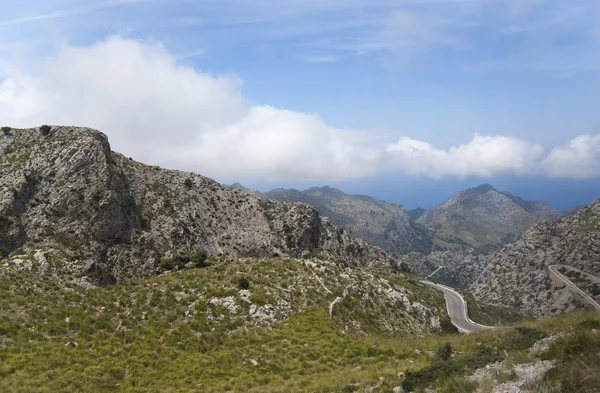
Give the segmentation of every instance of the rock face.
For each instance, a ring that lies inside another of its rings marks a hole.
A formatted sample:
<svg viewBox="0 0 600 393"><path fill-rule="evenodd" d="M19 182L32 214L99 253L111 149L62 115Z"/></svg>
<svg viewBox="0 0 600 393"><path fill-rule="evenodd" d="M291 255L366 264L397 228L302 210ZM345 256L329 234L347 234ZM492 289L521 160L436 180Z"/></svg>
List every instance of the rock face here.
<svg viewBox="0 0 600 393"><path fill-rule="evenodd" d="M348 195L337 189L325 186L327 187L314 187L304 191L300 191L292 189L276 189L264 194L268 197L276 200L302 202L309 204L315 207L321 215L329 217L335 225L345 229L350 233L397 256L413 251L428 252L432 249L432 240L428 230L413 221L402 206L392 203L377 200L371 197L362 195Z"/></svg>
<svg viewBox="0 0 600 393"><path fill-rule="evenodd" d="M18 259L16 255L37 255L47 261L48 274L62 273L87 278L95 284L102 285L152 275L161 256L178 253L188 255L201 248L213 255L224 253L244 257L270 257L274 255L297 257L317 254L326 259L342 260L353 265L388 265L392 258L381 249L369 245L348 235L306 204L280 202L258 198L238 190L223 187L213 180L196 174L163 169L136 162L112 151L105 135L95 130L71 127L54 127L46 132L39 129L15 130L0 135L0 258Z"/></svg>
<svg viewBox="0 0 600 393"><path fill-rule="evenodd" d="M564 214L553 209L543 202L529 202L506 192L499 192L487 183L477 187L460 192L438 207L428 210L418 218L418 222L436 231L437 236L444 240L465 245L471 246L485 252L493 250L497 246L513 242L517 240L523 232L539 222L561 218Z"/></svg>
<svg viewBox="0 0 600 393"><path fill-rule="evenodd" d="M523 311L539 315L554 314L570 310L583 304L580 298L571 292L563 283L552 278L547 266L559 264L572 266L592 275L600 276L600 198L573 215L557 221L541 223L525 233L519 241L505 247L499 252L491 256L488 265L472 288L479 299L489 303L516 306Z"/></svg>
<svg viewBox="0 0 600 393"><path fill-rule="evenodd" d="M471 253L460 251L436 251L426 255L415 253L411 253L398 257L399 261L405 263L411 269L423 277L427 277L432 273L431 280L462 290L468 289L477 279L487 265L489 259L487 255L475 255Z"/></svg>

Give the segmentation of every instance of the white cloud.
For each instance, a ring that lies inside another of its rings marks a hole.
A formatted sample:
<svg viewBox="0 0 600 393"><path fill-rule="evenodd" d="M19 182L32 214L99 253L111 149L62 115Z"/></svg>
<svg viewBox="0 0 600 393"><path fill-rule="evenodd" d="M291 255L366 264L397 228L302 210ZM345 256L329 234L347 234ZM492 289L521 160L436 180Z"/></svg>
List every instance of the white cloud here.
<svg viewBox="0 0 600 393"><path fill-rule="evenodd" d="M476 136L469 142L444 150L422 141L403 137L395 141L382 141L369 132L336 128L326 123L317 114L306 114L265 105L248 105L240 92L241 83L236 76L216 76L183 66L161 45L113 37L89 47L65 46L33 76L13 70L5 73L6 77L0 84L0 118L4 124L20 127L48 124L73 124L98 128L109 136L113 149L147 163L195 171L219 179L299 179L328 181L372 176L385 172L401 173L436 178L451 176L477 176L488 177L503 173L524 174L545 174L564 177L600 177L600 135L578 137L564 147L555 148L545 157L543 148L536 144L505 136Z"/></svg>
<svg viewBox="0 0 600 393"><path fill-rule="evenodd" d="M559 147L552 149L541 165L545 172L549 175L555 177L586 178L600 177L600 134L596 135L583 135L575 138L569 142L567 146Z"/></svg>
<svg viewBox="0 0 600 393"><path fill-rule="evenodd" d="M410 174L421 175L437 178L454 175L462 177L471 176L489 177L500 173L530 174L536 171L536 164L543 154L543 150L541 146L517 139L503 136L497 136L489 137L476 135L471 142L455 146L447 150L438 149L428 143L403 137L386 149L393 157L394 166Z"/></svg>

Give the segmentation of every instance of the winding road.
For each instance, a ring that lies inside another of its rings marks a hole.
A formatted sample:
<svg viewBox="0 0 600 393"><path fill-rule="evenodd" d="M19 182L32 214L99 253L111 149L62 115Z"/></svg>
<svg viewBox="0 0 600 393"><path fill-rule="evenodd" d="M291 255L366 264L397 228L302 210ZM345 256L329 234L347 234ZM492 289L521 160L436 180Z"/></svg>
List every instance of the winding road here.
<svg viewBox="0 0 600 393"><path fill-rule="evenodd" d="M447 310L452 322L458 329L461 333L471 333L483 331L493 327L490 327L478 324L470 320L468 316L467 307L466 303L460 294L451 288L446 286L426 281L422 281L422 283L439 290L443 292L447 307Z"/></svg>
<svg viewBox="0 0 600 393"><path fill-rule="evenodd" d="M560 280L568 287L572 290L578 294L585 300L593 306L596 310L600 311L600 305L589 295L579 288L568 278L564 275L558 271L558 268L563 267L567 267L581 272L580 270L569 266L563 265L552 265L548 267L548 268L552 274L553 274Z"/></svg>
<svg viewBox="0 0 600 393"><path fill-rule="evenodd" d="M467 307L466 303L462 296L452 288L425 280L421 283L439 290L443 292L447 307L447 310L452 322L458 329L462 333L473 333L495 328L478 324L469 319ZM568 287L579 295L597 310L600 311L600 304L593 298L578 287L567 277L557 270L564 265L552 265L547 268L552 273ZM440 267L433 273L426 277L428 278L442 268ZM575 268L569 267L576 270Z"/></svg>

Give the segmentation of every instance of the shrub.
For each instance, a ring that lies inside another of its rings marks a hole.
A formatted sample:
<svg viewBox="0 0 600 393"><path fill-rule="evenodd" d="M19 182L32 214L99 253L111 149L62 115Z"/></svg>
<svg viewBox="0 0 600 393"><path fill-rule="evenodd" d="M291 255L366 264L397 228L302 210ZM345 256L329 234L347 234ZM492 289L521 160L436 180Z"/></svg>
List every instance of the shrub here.
<svg viewBox="0 0 600 393"><path fill-rule="evenodd" d="M238 280L238 288L244 290L246 290L250 288L250 284L249 280L245 277L243 277Z"/></svg>
<svg viewBox="0 0 600 393"><path fill-rule="evenodd" d="M9 134L12 129L13 128L9 127L4 126L0 129L4 132L5 135L9 135Z"/></svg>
<svg viewBox="0 0 600 393"><path fill-rule="evenodd" d="M41 133L45 136L49 135L49 134L51 130L51 126L47 125L42 125L40 128Z"/></svg>
<svg viewBox="0 0 600 393"><path fill-rule="evenodd" d="M529 348L537 341L541 340L547 336L545 333L534 328L522 327L518 327L508 333L505 337L502 344L501 343L500 348L510 351L520 350L524 350Z"/></svg>
<svg viewBox="0 0 600 393"><path fill-rule="evenodd" d="M442 332L442 333L449 334L458 334L459 332L458 328L452 323L450 319L442 319L440 322L440 328Z"/></svg>
<svg viewBox="0 0 600 393"><path fill-rule="evenodd" d="M160 260L158 268L163 271L173 270L174 266L172 258L164 257Z"/></svg>
<svg viewBox="0 0 600 393"><path fill-rule="evenodd" d="M196 267L205 267L209 265L206 262L208 257L207 253L203 250L198 250L190 257L190 261L195 264Z"/></svg>
<svg viewBox="0 0 600 393"><path fill-rule="evenodd" d="M184 268L187 263L190 262L190 257L186 255L176 254L173 258L173 260L174 268L179 269L180 269Z"/></svg>
<svg viewBox="0 0 600 393"><path fill-rule="evenodd" d="M440 360L445 361L449 360L451 358L452 352L451 344L447 342L437 347L436 351L435 351Z"/></svg>
<svg viewBox="0 0 600 393"><path fill-rule="evenodd" d="M191 178L187 178L184 182L184 184L188 189L192 188L193 184L193 182Z"/></svg>

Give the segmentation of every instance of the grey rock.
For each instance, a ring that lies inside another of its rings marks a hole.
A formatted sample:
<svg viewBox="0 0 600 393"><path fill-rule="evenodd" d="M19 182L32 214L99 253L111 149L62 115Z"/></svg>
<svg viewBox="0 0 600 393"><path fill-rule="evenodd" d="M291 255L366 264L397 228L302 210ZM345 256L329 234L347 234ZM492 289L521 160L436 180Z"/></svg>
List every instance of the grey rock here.
<svg viewBox="0 0 600 393"><path fill-rule="evenodd" d="M321 216L315 209L306 204L281 202L257 197L234 188L227 188L208 178L196 174L159 168L139 163L112 151L105 135L92 129L73 127L53 127L49 135L43 135L38 129L16 130L9 135L0 136L0 258L8 258L7 267L26 269L33 259L22 260L28 263L14 263L16 254L33 255L41 251L48 261L46 268L37 272L64 277L86 277L95 285L104 285L147 277L155 273L159 259L165 255L182 254L189 255L200 248L210 255L227 254L243 257L269 257L276 255L303 258L310 255L332 260L341 260L350 265L370 266L375 265L388 266L394 260L384 251L352 237Z"/></svg>
<svg viewBox="0 0 600 393"><path fill-rule="evenodd" d="M507 192L500 192L488 184L484 184L458 193L441 205L425 212L417 221L435 231L437 236L448 242L472 246L486 252L492 250L500 245L513 242L518 239L523 232L537 223L562 217L565 214L555 210L543 202L534 202L526 201Z"/></svg>
<svg viewBox="0 0 600 393"><path fill-rule="evenodd" d="M276 200L302 202L315 207L321 215L328 217L337 226L341 227L352 235L360 238L389 252L395 257L412 251L429 252L432 247L431 235L427 229L414 222L403 207L393 203L377 200L369 196L361 195L348 195L337 189L326 186L324 187L315 187L302 191L291 189L276 189L264 194L268 197Z"/></svg>
<svg viewBox="0 0 600 393"><path fill-rule="evenodd" d="M553 315L587 305L578 296L565 287L563 283L555 279L550 275L548 267L555 264L569 265L591 275L600 276L600 198L572 215L557 221L540 223L525 233L521 239L513 244L505 246L502 250L489 257L488 265L472 287L476 296L487 303L514 306L525 312L529 312L534 315Z"/></svg>

